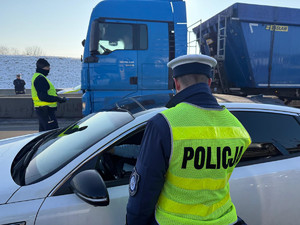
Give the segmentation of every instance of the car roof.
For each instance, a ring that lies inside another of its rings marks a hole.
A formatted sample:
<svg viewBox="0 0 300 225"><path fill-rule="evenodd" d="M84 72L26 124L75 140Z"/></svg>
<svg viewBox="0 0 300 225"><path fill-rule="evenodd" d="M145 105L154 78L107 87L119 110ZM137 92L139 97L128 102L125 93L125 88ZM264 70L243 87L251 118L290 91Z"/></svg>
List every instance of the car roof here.
<svg viewBox="0 0 300 225"><path fill-rule="evenodd" d="M275 96L260 95L246 96L248 97L226 94L213 94L219 103L231 102L248 103L259 103L268 104L281 105L285 105L283 101L279 99Z"/></svg>
<svg viewBox="0 0 300 225"><path fill-rule="evenodd" d="M255 109L260 110L279 111L281 112L300 113L300 109L298 108L290 107L285 105L284 102L279 99L275 96L265 96L261 95L251 96L246 97L230 95L222 94L214 94L217 100L220 105L224 105L227 108L232 110L235 109Z"/></svg>
<svg viewBox="0 0 300 225"><path fill-rule="evenodd" d="M232 103L233 102L229 103L228 102L226 103L220 103L220 105L223 105L230 110L240 109L241 110L266 110L271 111L286 112L300 114L300 109L287 106L278 105L261 103L254 103L256 102L250 103L236 103L238 102Z"/></svg>

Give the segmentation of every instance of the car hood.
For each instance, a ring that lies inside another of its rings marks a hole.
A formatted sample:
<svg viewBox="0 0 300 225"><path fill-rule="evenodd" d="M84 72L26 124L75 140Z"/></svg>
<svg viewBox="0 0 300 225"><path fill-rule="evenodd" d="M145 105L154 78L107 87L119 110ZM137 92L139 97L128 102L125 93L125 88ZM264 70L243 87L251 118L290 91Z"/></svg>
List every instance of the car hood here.
<svg viewBox="0 0 300 225"><path fill-rule="evenodd" d="M16 141L12 142L12 139L2 140L0 142L0 175L1 179L0 192L0 205L6 203L9 199L20 187L20 186L16 184L12 178L11 173L11 166L13 161L15 157L23 146L27 144L30 141L38 135L30 135L28 136L20 137L13 139Z"/></svg>

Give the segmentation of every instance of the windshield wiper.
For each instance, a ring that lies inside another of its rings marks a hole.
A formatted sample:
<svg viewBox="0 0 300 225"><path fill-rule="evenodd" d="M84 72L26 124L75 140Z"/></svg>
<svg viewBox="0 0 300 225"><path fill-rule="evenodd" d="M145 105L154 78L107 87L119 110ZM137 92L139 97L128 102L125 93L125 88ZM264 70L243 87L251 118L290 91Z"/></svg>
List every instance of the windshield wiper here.
<svg viewBox="0 0 300 225"><path fill-rule="evenodd" d="M111 50L106 48L100 44L100 47L103 49L104 53L102 54L106 55L112 52Z"/></svg>

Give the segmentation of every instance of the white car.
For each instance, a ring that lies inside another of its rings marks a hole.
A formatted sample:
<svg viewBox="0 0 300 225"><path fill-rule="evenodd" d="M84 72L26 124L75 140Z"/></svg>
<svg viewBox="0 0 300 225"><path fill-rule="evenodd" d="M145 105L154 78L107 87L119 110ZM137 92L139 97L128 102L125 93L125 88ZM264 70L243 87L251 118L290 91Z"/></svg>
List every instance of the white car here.
<svg viewBox="0 0 300 225"><path fill-rule="evenodd" d="M136 151L132 147L140 144L147 121L166 108L162 107L146 110L148 104L156 103L148 100L138 102L133 99L125 106L119 105L116 111L108 111L90 115L66 128L0 141L0 224L27 225L41 225L92 224L115 225L125 224L126 206L128 198L128 186L129 176L136 160ZM234 171L230 180L232 199L237 209L238 215L251 225L299 224L300 180L300 109L267 104L239 103L223 103L242 122L250 134L253 142Z"/></svg>

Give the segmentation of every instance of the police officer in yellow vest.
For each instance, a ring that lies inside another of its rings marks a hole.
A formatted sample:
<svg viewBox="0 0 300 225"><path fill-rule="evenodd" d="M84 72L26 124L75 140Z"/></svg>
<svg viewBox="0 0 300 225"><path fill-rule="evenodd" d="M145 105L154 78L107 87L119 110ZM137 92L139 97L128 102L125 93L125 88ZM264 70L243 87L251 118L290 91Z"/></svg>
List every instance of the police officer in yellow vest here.
<svg viewBox="0 0 300 225"><path fill-rule="evenodd" d="M39 131L44 131L53 129L58 128L58 124L55 113L57 109L57 102L62 103L66 102L66 97L60 98L62 97L57 96L56 89L47 77L49 73L50 69L50 65L48 61L43 58L39 58L36 63L36 73L33 74L32 81L31 92L34 105L38 117L39 123Z"/></svg>
<svg viewBox="0 0 300 225"><path fill-rule="evenodd" d="M237 215L235 207L231 200L228 181L235 167L251 142L250 136L240 122L225 108L219 105L210 90L212 69L217 63L215 59L204 55L185 55L174 59L167 64L172 69L177 94L173 97L167 105L168 109L152 118L147 125L141 147L141 151L134 170L130 178L129 190L130 195L127 207L126 224L131 225L214 225L245 224Z"/></svg>

